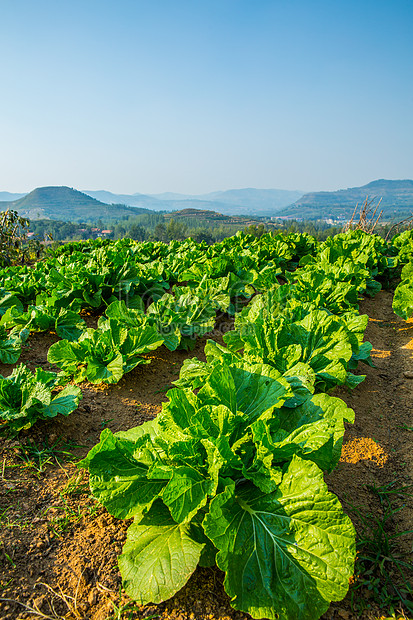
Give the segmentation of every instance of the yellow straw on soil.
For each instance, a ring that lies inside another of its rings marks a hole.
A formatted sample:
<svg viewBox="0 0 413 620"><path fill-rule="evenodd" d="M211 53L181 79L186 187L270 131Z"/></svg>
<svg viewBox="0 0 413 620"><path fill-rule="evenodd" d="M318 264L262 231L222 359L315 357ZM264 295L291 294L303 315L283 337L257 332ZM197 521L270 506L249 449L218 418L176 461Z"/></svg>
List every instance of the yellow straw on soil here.
<svg viewBox="0 0 413 620"><path fill-rule="evenodd" d="M375 349L373 348L371 352L372 357L381 358L381 359L385 358L390 357L390 356L392 352L389 350L383 350Z"/></svg>
<svg viewBox="0 0 413 620"><path fill-rule="evenodd" d="M383 467L387 460L389 455L385 452L383 448L376 443L372 438L362 438L364 437L351 440L343 444L340 462L352 463L354 464L359 462L362 460L369 460L374 462L378 467Z"/></svg>

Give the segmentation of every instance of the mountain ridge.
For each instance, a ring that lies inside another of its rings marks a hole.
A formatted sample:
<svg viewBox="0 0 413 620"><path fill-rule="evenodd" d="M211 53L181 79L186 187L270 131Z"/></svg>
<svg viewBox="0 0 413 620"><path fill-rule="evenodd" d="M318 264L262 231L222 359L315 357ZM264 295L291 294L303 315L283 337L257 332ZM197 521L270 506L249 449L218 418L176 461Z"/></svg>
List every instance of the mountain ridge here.
<svg viewBox="0 0 413 620"><path fill-rule="evenodd" d="M18 200L6 202L0 202L0 210L10 209L16 210L20 216L33 220L44 219L51 219L77 222L81 221L105 219L111 220L120 218L124 215L134 215L150 211L122 205L109 205L101 202L75 189L65 186L47 186L35 189Z"/></svg>
<svg viewBox="0 0 413 620"><path fill-rule="evenodd" d="M291 205L278 212L276 217L299 217L303 219L311 219L329 217L344 219L351 216L357 204L362 205L366 200L376 205L381 200L379 210L383 210L383 216L387 218L401 216L413 212L413 180L408 179L394 180L378 179L363 186L331 191L310 192L305 194Z"/></svg>
<svg viewBox="0 0 413 620"><path fill-rule="evenodd" d="M381 199L380 209L383 209L385 218L400 218L413 212L413 179L395 180L378 179L363 186L331 191L310 192L303 194L299 191L247 188L214 192L198 195L167 193L154 195L140 194L114 194L105 190L84 192L65 186L49 186L38 188L27 194L14 194L7 192L0 192L0 198L22 196L14 200L0 201L0 210L13 209L29 219L53 219L77 222L84 221L111 221L144 213L163 212L171 213L187 209L216 212L229 216L266 217L309 219L331 219L343 220L350 217L357 203L361 204L367 199L376 203ZM285 202L288 197L300 194L299 198L286 206ZM135 203L127 206L126 200Z"/></svg>
<svg viewBox="0 0 413 620"><path fill-rule="evenodd" d="M131 206L137 206L159 210L171 211L183 208L198 208L219 211L226 215L272 215L277 211L290 204L299 197L303 195L303 191L293 190L242 188L244 189L218 191L205 194L183 194L168 192L161 194L113 194L104 190L83 190L86 194L96 199L122 203Z"/></svg>

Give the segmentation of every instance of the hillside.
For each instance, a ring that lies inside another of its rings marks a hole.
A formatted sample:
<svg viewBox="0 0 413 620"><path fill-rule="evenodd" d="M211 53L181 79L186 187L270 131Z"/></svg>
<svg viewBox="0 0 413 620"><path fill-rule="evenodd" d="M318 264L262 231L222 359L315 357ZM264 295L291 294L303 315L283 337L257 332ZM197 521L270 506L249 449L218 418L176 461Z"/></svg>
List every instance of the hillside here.
<svg viewBox="0 0 413 620"><path fill-rule="evenodd" d="M68 187L63 186L59 187L51 186L38 188L18 200L0 203L0 210L14 209L22 216L33 220L44 219L51 219L77 222L82 221L112 220L119 219L124 215L135 215L148 212L147 210L121 205L109 205L101 202L83 193Z"/></svg>
<svg viewBox="0 0 413 620"><path fill-rule="evenodd" d="M352 213L357 203L362 204L367 197L376 204L381 199L380 209L383 209L383 216L388 219L405 217L413 212L413 180L390 180L380 179L359 187L344 189L332 192L325 191L308 193L301 197L293 204L277 213L279 217L286 216L307 219L314 219L328 217L343 219L348 218Z"/></svg>
<svg viewBox="0 0 413 620"><path fill-rule="evenodd" d="M187 218L195 220L215 221L219 220L225 222L229 221L233 218L214 211L190 208L186 208L181 210L164 214L164 219L178 219Z"/></svg>
<svg viewBox="0 0 413 620"><path fill-rule="evenodd" d="M240 225L244 226L253 225L258 225L262 223L262 219L239 215L225 215L221 213L204 209L185 208L181 210L170 213L165 213L163 217L167 220L173 219L176 220L180 220L184 219L187 224L192 222L205 225L211 224L213 225L218 223L221 225Z"/></svg>

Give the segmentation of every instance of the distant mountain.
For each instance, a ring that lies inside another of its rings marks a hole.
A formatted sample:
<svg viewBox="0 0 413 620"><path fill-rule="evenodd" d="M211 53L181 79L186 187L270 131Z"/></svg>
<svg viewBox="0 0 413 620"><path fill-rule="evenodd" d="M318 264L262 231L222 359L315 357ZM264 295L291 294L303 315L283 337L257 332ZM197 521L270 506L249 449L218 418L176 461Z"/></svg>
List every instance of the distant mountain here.
<svg viewBox="0 0 413 620"><path fill-rule="evenodd" d="M199 195L181 194L169 192L151 195L137 194L128 195L124 194L114 194L102 190L94 191L85 190L86 194L104 202L112 202L158 210L172 211L187 208L204 209L218 212L228 215L254 215L258 216L273 215L279 210L285 207L303 195L303 191L295 191L272 189L264 189L247 188L243 189L220 191Z"/></svg>
<svg viewBox="0 0 413 620"><path fill-rule="evenodd" d="M111 192L103 190L90 191L85 189L84 193L93 198L107 204L121 204L129 206L155 210L163 210L162 202L153 196L137 193L132 195L128 194L115 194Z"/></svg>
<svg viewBox="0 0 413 620"><path fill-rule="evenodd" d="M0 203L0 211L8 208L16 210L22 216L33 220L42 219L52 219L75 222L84 221L110 220L119 219L124 215L134 215L147 212L147 210L121 205L111 205L105 204L83 193L68 187L63 186L59 187L51 186L38 188L18 200Z"/></svg>
<svg viewBox="0 0 413 620"><path fill-rule="evenodd" d="M294 190L296 191L273 189L267 189L245 188L246 189L229 190L210 193L203 196L202 199L210 201L218 201L229 205L242 206L250 209L249 213L262 214L268 214L279 210L300 198L305 192Z"/></svg>
<svg viewBox="0 0 413 620"><path fill-rule="evenodd" d="M362 204L367 197L376 203L382 198L380 207L383 211L386 219L402 219L413 212L413 180L390 180L380 179L363 186L330 192L321 191L303 194L298 191L247 188L220 191L199 195L168 193L149 195L137 193L133 194L116 194L103 190L98 190L82 192L68 187L40 187L27 194L14 194L7 192L0 192L0 211L10 208L17 210L22 216L32 219L53 219L77 222L82 221L119 220L124 216L131 216L154 211L174 212L191 209L218 213L230 217L238 216L252 218L262 216L294 217L304 219L317 219L322 218L345 219L351 216L357 203Z"/></svg>
<svg viewBox="0 0 413 620"><path fill-rule="evenodd" d="M199 195L185 194L176 193L170 192L163 192L165 193L155 194L151 194L149 195L161 201L178 200L195 199L200 197Z"/></svg>
<svg viewBox="0 0 413 620"><path fill-rule="evenodd" d="M352 214L357 203L363 204L366 198L376 204L381 199L379 210L383 209L383 216L387 218L401 218L413 213L413 180L390 180L380 179L359 187L344 189L332 192L314 192L305 194L293 204L277 213L278 217L286 216L307 219L312 219L328 217L339 218L348 218Z"/></svg>
<svg viewBox="0 0 413 620"><path fill-rule="evenodd" d="M6 202L18 200L26 195L25 193L12 193L5 191L0 191L0 202L8 201Z"/></svg>

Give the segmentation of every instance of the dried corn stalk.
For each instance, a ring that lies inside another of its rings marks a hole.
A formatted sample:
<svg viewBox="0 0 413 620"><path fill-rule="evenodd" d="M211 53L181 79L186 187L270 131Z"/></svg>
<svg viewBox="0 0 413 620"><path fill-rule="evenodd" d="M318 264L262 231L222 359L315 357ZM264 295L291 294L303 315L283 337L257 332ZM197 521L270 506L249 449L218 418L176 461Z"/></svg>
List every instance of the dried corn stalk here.
<svg viewBox="0 0 413 620"><path fill-rule="evenodd" d="M376 215L382 199L375 205L374 202L375 199L369 200L368 195L360 208L358 202L354 210L351 219L346 224L343 229L343 233L352 230L357 230L359 229L371 234L373 233L383 213L383 209Z"/></svg>

